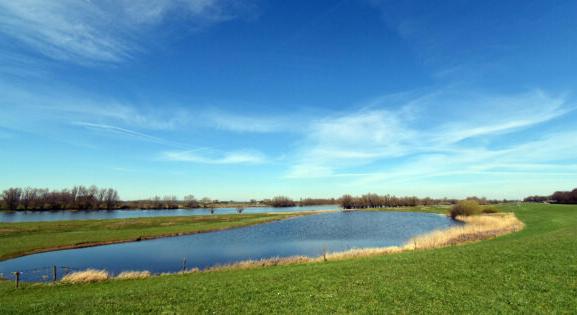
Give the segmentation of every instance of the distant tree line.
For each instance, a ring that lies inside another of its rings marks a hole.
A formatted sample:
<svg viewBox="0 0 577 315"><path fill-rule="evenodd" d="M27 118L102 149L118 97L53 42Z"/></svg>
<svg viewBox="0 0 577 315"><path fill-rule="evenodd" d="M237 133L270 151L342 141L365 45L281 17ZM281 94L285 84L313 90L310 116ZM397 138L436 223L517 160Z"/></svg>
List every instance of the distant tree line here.
<svg viewBox="0 0 577 315"><path fill-rule="evenodd" d="M530 196L524 199L525 202L546 202L564 204L577 204L577 188L570 191L558 191L549 196Z"/></svg>
<svg viewBox="0 0 577 315"><path fill-rule="evenodd" d="M118 192L111 188L99 188L93 185L89 187L83 186L75 186L69 189L55 190L28 187L24 188L10 188L3 191L0 200L0 209L17 210L102 210L125 209L159 209L200 208L213 209L221 207L232 207L238 209L253 206L289 207L318 205L337 204L339 200L333 199L307 198L296 201L284 196L280 196L260 201L253 199L246 202L216 200L206 197L199 199L190 194L179 200L175 195L157 196L148 199L125 201L120 200Z"/></svg>
<svg viewBox="0 0 577 315"><path fill-rule="evenodd" d="M114 209L118 207L119 201L119 196L117 190L110 188L104 188L100 189L95 186L86 187L84 186L76 186L70 189L56 190L43 189L27 187L28 188L10 188L2 192L2 208L12 210L58 210L75 209L79 210L96 209Z"/></svg>
<svg viewBox="0 0 577 315"><path fill-rule="evenodd" d="M343 195L339 200L340 206L344 209L358 209L375 208L398 207L428 206L431 205L451 205L456 204L459 200L446 198L440 199L435 199L427 197L423 198L419 198L414 196L406 197L399 197L391 195L380 195L372 193L369 193L358 197L354 197L350 195ZM469 197L465 200L471 200L483 205L499 203L504 202L508 202L508 200L489 200L483 197L482 198L476 197Z"/></svg>
<svg viewBox="0 0 577 315"><path fill-rule="evenodd" d="M284 196L277 196L270 199L265 199L260 202L260 204L273 207L286 207L305 206L326 205L339 204L338 200L331 198L306 198L296 201L288 197Z"/></svg>
<svg viewBox="0 0 577 315"><path fill-rule="evenodd" d="M287 197L283 196L277 196L271 199L266 199L262 201L263 204L268 205L272 207L292 207L297 206L297 203L293 200Z"/></svg>

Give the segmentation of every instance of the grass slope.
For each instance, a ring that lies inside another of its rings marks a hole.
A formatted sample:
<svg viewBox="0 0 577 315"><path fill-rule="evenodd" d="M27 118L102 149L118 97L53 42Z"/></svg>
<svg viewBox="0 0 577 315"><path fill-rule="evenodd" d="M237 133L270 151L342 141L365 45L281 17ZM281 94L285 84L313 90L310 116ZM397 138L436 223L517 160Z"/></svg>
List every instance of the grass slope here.
<svg viewBox="0 0 577 315"><path fill-rule="evenodd" d="M194 216L182 217L165 217L101 220L42 222L10 223L0 223L0 260L49 249L89 246L96 244L151 238L216 230L245 226L283 219L294 216L296 214L246 214L240 215L235 214L231 215Z"/></svg>
<svg viewBox="0 0 577 315"><path fill-rule="evenodd" d="M574 313L577 307L577 206L547 205L501 206L513 212L528 225L523 231L487 241L441 249L410 252L394 255L322 263L160 277L143 280L130 280L81 285L26 285L23 289L15 290L12 283L0 283L0 303L3 313L223 313L373 313L552 313Z"/></svg>

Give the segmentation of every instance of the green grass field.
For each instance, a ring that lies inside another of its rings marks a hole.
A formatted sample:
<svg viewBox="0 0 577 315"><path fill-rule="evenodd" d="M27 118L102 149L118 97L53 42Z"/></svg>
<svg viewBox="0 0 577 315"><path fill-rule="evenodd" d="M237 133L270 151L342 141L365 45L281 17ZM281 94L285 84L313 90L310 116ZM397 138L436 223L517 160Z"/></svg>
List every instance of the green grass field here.
<svg viewBox="0 0 577 315"><path fill-rule="evenodd" d="M284 313L291 314L314 313L487 313L575 313L577 309L577 206L526 204L520 206L510 205L500 206L503 210L515 212L527 225L523 231L486 241L434 250L427 250L384 256L298 265L156 277L143 280L118 280L95 284L61 285L27 284L21 289L14 289L12 283L0 283L0 312L4 314L15 313L37 314L42 313L181 313Z"/></svg>
<svg viewBox="0 0 577 315"><path fill-rule="evenodd" d="M188 233L192 233L216 230L252 225L277 220L285 219L300 214L246 214L240 215L235 214L231 215L194 216L182 217L165 217L101 220L71 221L14 223L0 223L0 260L20 256L24 254L57 248L78 247L94 244L150 238Z"/></svg>

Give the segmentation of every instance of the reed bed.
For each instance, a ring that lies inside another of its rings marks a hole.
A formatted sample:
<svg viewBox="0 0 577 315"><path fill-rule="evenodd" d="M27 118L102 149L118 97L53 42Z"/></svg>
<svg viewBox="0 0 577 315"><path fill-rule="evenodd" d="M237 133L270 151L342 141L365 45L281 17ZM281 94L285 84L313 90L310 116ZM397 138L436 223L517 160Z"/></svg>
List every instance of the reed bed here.
<svg viewBox="0 0 577 315"><path fill-rule="evenodd" d="M409 249L428 249L449 246L469 242L483 240L518 231L524 229L524 224L512 213L497 213L495 214L487 214L475 216L460 216L455 219L464 223L462 226L453 227L448 229L434 232L413 238L405 247Z"/></svg>
<svg viewBox="0 0 577 315"><path fill-rule="evenodd" d="M289 265L337 260L392 254L423 249L430 249L450 246L487 239L522 230L524 226L523 222L517 219L513 213L496 213L471 216L458 216L456 220L463 222L463 225L433 232L413 238L403 246L398 246L354 249L341 252L325 253L318 257L295 256L289 257L277 257L255 260L249 260L223 265L214 266L201 271L197 268L182 271L174 273L164 273L160 276L201 272L212 272L228 270L251 269L265 267ZM62 282L77 283L101 281L109 279L107 271L89 269L85 271L72 273L63 277ZM115 279L143 279L151 276L149 271L130 271L119 274Z"/></svg>

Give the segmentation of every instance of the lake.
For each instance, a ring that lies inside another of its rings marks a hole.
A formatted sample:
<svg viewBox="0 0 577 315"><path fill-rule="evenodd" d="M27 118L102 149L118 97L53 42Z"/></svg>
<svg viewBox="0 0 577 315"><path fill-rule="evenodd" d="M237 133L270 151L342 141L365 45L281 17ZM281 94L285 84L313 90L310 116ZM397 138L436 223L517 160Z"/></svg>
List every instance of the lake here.
<svg viewBox="0 0 577 315"><path fill-rule="evenodd" d="M131 210L112 210L108 211L104 210L78 211L63 210L59 211L0 211L0 222L12 223L19 222L54 221L79 220L115 219L148 217L177 216L210 215L210 210L202 208L197 209L161 209L141 210L137 209ZM247 207L242 213L292 212L327 210L336 210L341 208L337 205L321 205L319 206L287 207L285 208L261 207ZM215 214L232 214L237 213L235 208L215 208Z"/></svg>
<svg viewBox="0 0 577 315"><path fill-rule="evenodd" d="M122 271L133 270L146 270L156 273L180 271L184 257L188 268L203 268L245 260L300 255L314 257L321 256L325 248L330 252L344 251L351 249L402 245L414 236L435 230L447 228L457 224L447 217L435 214L390 212L357 212L346 212L323 213L246 227L222 231L166 238L137 242L58 251L36 254L0 262L0 273L7 277L10 272L25 270L21 278L26 281L37 281L50 274L50 265L71 267L82 270L88 268L105 269L116 274ZM48 268L36 272L32 271L39 268Z"/></svg>

